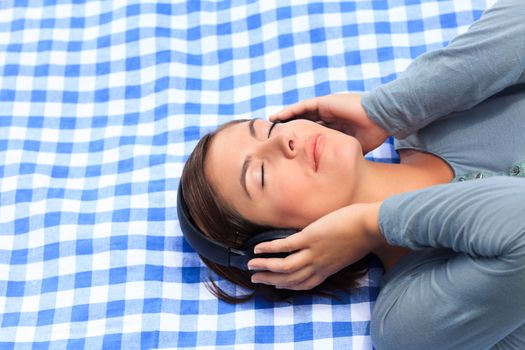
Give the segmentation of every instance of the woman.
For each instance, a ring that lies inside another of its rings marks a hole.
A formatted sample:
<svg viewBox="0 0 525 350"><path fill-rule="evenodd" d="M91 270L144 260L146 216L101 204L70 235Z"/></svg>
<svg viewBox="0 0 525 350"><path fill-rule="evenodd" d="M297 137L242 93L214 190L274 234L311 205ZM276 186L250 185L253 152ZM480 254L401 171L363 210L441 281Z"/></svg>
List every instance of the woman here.
<svg viewBox="0 0 525 350"><path fill-rule="evenodd" d="M286 258L252 259L248 266L257 272L251 278L254 283L292 290L307 290L341 273L372 252L382 260L386 271L372 317L372 340L377 349L524 349L525 343L525 222L522 218L525 211L525 181L521 178L525 170L525 105L525 3L517 0L501 0L467 31L451 42L448 47L419 57L398 79L364 95L334 95L306 101L287 109L270 119L282 121L302 117L320 121L346 134L303 120L274 125L261 121L234 124L224 128L207 141L208 153L202 156L205 179L216 196L213 200L225 207L225 218L245 218L254 223L254 229L269 226L300 228L300 232L287 238L259 244L255 248L257 253L291 252ZM382 143L388 135L395 135L401 164L377 164L366 161L361 155ZM215 234L206 213L193 210L192 216L210 236L233 246L246 238L230 233L239 231L235 219L231 225L235 229ZM185 198L201 184L192 185L186 168L182 180ZM195 167L194 157L187 167ZM199 197L193 196L194 207Z"/></svg>

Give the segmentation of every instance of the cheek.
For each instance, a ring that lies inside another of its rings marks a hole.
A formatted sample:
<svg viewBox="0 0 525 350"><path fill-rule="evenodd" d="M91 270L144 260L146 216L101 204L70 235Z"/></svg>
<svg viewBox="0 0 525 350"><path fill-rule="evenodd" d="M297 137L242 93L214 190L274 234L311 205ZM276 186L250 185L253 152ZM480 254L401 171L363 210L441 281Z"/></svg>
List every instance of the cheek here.
<svg viewBox="0 0 525 350"><path fill-rule="evenodd" d="M304 227L311 220L309 219L312 215L311 210L311 203L312 195L306 186L299 181L296 181L288 186L280 186L275 192L270 207L273 213L273 217L277 219L279 226L294 227Z"/></svg>
<svg viewBox="0 0 525 350"><path fill-rule="evenodd" d="M282 194L284 195L279 196L274 202L274 207L277 213L284 216L292 215L296 214L298 210L298 206L297 205L298 201L296 196L290 194L286 195Z"/></svg>

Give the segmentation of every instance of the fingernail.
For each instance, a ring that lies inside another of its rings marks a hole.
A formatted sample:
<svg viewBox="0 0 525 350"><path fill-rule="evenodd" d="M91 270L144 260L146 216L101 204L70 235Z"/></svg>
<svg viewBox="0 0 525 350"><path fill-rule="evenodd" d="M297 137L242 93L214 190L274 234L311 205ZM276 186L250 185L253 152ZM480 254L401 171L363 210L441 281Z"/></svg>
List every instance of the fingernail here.
<svg viewBox="0 0 525 350"><path fill-rule="evenodd" d="M252 277L251 280L252 283L259 283L259 282L256 278Z"/></svg>
<svg viewBox="0 0 525 350"><path fill-rule="evenodd" d="M259 254L260 250L256 248L254 248L254 254Z"/></svg>

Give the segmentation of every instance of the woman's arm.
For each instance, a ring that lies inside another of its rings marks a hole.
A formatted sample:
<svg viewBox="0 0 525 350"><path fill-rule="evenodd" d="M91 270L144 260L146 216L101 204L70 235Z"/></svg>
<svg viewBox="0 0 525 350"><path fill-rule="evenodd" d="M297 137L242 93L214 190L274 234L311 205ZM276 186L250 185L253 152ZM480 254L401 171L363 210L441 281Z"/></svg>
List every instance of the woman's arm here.
<svg viewBox="0 0 525 350"><path fill-rule="evenodd" d="M379 212L379 226L388 243L415 249L427 247L448 248L462 253L445 260L431 262L421 266L414 273L400 281L387 283L377 301L372 320L372 339L377 349L486 349L499 342L506 337L514 337L513 341L525 342L523 328L525 321L525 179L506 177L496 177L487 179L441 185L390 197L383 202Z"/></svg>
<svg viewBox="0 0 525 350"><path fill-rule="evenodd" d="M445 48L427 53L419 57L395 80L363 95L361 102L369 117L382 128L399 139L403 138L420 129L437 119L451 113L469 109L486 99L509 86L525 82L525 0L500 0L493 7L486 11L480 20L471 25L467 32L457 37Z"/></svg>

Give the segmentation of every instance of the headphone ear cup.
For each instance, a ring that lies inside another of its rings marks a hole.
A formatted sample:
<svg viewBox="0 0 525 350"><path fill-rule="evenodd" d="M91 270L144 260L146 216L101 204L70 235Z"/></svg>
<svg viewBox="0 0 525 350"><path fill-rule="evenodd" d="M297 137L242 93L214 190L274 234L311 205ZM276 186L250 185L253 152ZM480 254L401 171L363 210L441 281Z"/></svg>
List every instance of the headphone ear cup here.
<svg viewBox="0 0 525 350"><path fill-rule="evenodd" d="M271 230L260 233L253 236L248 239L243 246L243 250L253 252L253 248L258 244L264 242L285 238L297 232L296 230L288 229L274 229L276 230Z"/></svg>

